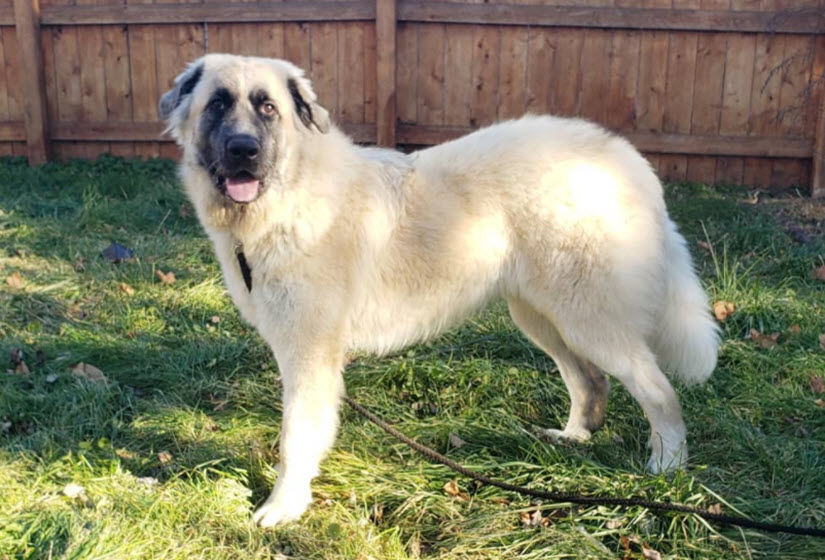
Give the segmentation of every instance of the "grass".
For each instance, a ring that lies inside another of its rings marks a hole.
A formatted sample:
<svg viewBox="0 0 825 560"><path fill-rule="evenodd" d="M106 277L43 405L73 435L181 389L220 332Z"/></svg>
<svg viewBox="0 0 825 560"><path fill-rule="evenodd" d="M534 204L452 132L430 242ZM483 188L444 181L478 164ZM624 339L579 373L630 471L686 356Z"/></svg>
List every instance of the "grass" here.
<svg viewBox="0 0 825 560"><path fill-rule="evenodd" d="M315 505L301 521L272 531L260 531L250 523L251 509L267 495L274 479L280 417L279 378L265 345L239 318L225 294L211 249L177 187L172 163L103 159L93 163L54 164L34 170L15 159L0 161L0 331L0 559L234 559L241 558L380 559L643 558L642 542L668 559L825 558L825 541L710 526L691 516L656 516L642 509L581 508L563 504L534 504L519 496L457 480L467 499L449 496L443 488L454 474L425 460L344 408L340 436L314 487ZM435 341L383 359L360 357L345 372L349 394L418 440L479 471L518 483L567 492L644 496L743 513L758 520L825 526L825 413L810 377L825 374L825 355L817 339L825 330L825 283L811 279L810 269L825 263L825 239L817 235L809 245L793 242L771 206L750 203L746 191L680 184L667 189L672 214L683 228L712 299L734 301L737 311L722 324L724 340L718 371L704 387L680 388L692 451L691 470L672 477L643 475L647 423L628 394L615 383L605 427L586 445L554 445L536 440L530 428L562 426L567 412L567 395L552 363L518 334L500 304ZM113 240L134 249L136 258L115 266L100 253ZM69 372L79 361L99 367L108 383L85 381ZM746 337L751 329L781 335L775 348L760 348ZM20 348L31 374L6 373L12 348ZM81 484L85 493L73 499L62 492L68 483ZM175 284L160 283L155 271L175 272Z"/></svg>

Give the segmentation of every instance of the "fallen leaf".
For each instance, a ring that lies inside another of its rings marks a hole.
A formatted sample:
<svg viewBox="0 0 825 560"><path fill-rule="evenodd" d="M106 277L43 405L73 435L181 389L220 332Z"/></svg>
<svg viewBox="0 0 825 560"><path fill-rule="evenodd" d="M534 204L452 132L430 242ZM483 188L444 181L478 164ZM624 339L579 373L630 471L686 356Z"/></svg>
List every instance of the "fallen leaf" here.
<svg viewBox="0 0 825 560"><path fill-rule="evenodd" d="M543 518L540 509L534 509L536 510L521 512L520 519L522 526L527 527L548 526L550 521L546 518Z"/></svg>
<svg viewBox="0 0 825 560"><path fill-rule="evenodd" d="M54 383L56 380L57 382L57 375L53 373L50 373L50 374L46 376L46 383Z"/></svg>
<svg viewBox="0 0 825 560"><path fill-rule="evenodd" d="M642 546L642 555L645 560L661 560L662 557L660 553L644 544Z"/></svg>
<svg viewBox="0 0 825 560"><path fill-rule="evenodd" d="M454 497L460 494L460 490L456 479L452 479L444 485L443 489L447 495Z"/></svg>
<svg viewBox="0 0 825 560"><path fill-rule="evenodd" d="M25 375L30 374L30 371L28 367L24 361L22 361L15 365L14 373L19 374Z"/></svg>
<svg viewBox="0 0 825 560"><path fill-rule="evenodd" d="M76 499L82 497L85 493L85 488L79 484L73 483L68 483L62 490L62 494L72 499Z"/></svg>
<svg viewBox="0 0 825 560"><path fill-rule="evenodd" d="M172 454L167 451L162 451L157 454L158 461L163 465L168 464L171 462L173 457Z"/></svg>
<svg viewBox="0 0 825 560"><path fill-rule="evenodd" d="M625 520L620 518L621 519L611 519L607 521L606 526L607 528L612 530L616 529L624 525L625 524Z"/></svg>
<svg viewBox="0 0 825 560"><path fill-rule="evenodd" d="M212 315L214 316L210 317L210 321L211 323L216 324L220 323L220 317L216 315Z"/></svg>
<svg viewBox="0 0 825 560"><path fill-rule="evenodd" d="M25 281L22 277L19 272L16 271L6 278L6 282L9 287L13 289L21 289L25 286Z"/></svg>
<svg viewBox="0 0 825 560"><path fill-rule="evenodd" d="M452 447L456 448L460 448L466 445L466 441L465 441L456 434L451 432L448 437L449 442Z"/></svg>
<svg viewBox="0 0 825 560"><path fill-rule="evenodd" d="M726 320L729 316L733 314L735 310L735 304L731 302L727 301L717 301L713 306L714 315L716 316L717 320L722 321Z"/></svg>
<svg viewBox="0 0 825 560"><path fill-rule="evenodd" d="M819 398L814 401L814 403L815 405L820 408L825 408L825 400L821 399L823 398Z"/></svg>
<svg viewBox="0 0 825 560"><path fill-rule="evenodd" d="M119 283L118 286L121 292L122 292L129 296L133 296L135 293L135 289L129 285L125 283Z"/></svg>
<svg viewBox="0 0 825 560"><path fill-rule="evenodd" d="M825 333L822 333L818 335L819 344L821 349L825 350Z"/></svg>
<svg viewBox="0 0 825 560"><path fill-rule="evenodd" d="M712 505L707 508L707 511L713 514L720 515L722 514L722 505L719 503L717 503Z"/></svg>
<svg viewBox="0 0 825 560"><path fill-rule="evenodd" d="M117 264L127 259L134 257L134 252L127 247L113 241L107 248L102 251L102 256L108 261L112 263Z"/></svg>
<svg viewBox="0 0 825 560"><path fill-rule="evenodd" d="M136 482L141 485L145 486L149 488L153 488L159 484L159 482L157 478L146 476L148 477L140 477L136 479Z"/></svg>
<svg viewBox="0 0 825 560"><path fill-rule="evenodd" d="M811 272L811 275L813 279L821 281L825 281L825 265L823 265L813 269Z"/></svg>
<svg viewBox="0 0 825 560"><path fill-rule="evenodd" d="M711 251L712 249L711 245L708 242L704 241L699 241L698 244L699 247L707 251Z"/></svg>
<svg viewBox="0 0 825 560"><path fill-rule="evenodd" d="M132 460L138 457L137 453L128 450L124 448L120 448L115 450L115 454L120 458L126 460Z"/></svg>
<svg viewBox="0 0 825 560"><path fill-rule="evenodd" d="M823 376L816 376L813 374L811 374L810 379L810 385L812 392L820 394L825 393L825 379L823 379Z"/></svg>
<svg viewBox="0 0 825 560"><path fill-rule="evenodd" d="M762 348L769 349L777 346L780 333L776 332L772 333L769 335L761 333L755 329L751 328L749 335L752 341L758 346Z"/></svg>
<svg viewBox="0 0 825 560"><path fill-rule="evenodd" d="M76 272L84 272L86 269L86 260L84 256L78 255L75 260L74 264L74 268Z"/></svg>
<svg viewBox="0 0 825 560"><path fill-rule="evenodd" d="M801 332L801 328L799 325L795 324L788 328L789 332L790 332L794 334L798 334Z"/></svg>
<svg viewBox="0 0 825 560"><path fill-rule="evenodd" d="M78 377L87 381L98 383L107 383L108 381L102 371L93 365L80 362L71 369L71 373Z"/></svg>
<svg viewBox="0 0 825 560"><path fill-rule="evenodd" d="M165 273L159 269L156 271L156 275L163 285L173 285L176 281L175 274L172 272Z"/></svg>

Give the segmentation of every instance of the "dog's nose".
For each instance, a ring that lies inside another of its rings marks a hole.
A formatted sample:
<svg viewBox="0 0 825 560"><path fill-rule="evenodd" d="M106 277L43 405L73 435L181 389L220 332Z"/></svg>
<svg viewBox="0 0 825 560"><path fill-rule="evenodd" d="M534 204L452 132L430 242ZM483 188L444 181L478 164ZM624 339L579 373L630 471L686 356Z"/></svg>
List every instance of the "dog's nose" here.
<svg viewBox="0 0 825 560"><path fill-rule="evenodd" d="M260 149L260 145L257 139L249 135L241 134L230 137L227 141L226 146L227 154L234 160L238 161L247 160L254 160L257 156Z"/></svg>

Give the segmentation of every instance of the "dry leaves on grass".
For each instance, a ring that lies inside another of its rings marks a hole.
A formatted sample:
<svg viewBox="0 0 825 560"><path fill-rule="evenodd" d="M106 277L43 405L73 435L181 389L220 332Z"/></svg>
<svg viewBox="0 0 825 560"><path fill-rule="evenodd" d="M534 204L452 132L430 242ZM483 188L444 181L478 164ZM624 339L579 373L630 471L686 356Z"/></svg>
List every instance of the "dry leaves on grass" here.
<svg viewBox="0 0 825 560"><path fill-rule="evenodd" d="M628 559L635 558L631 548L631 543L641 547L642 558L646 560L661 560L661 553L650 547L645 543L643 543L639 537L634 535L629 537L622 535L620 540L625 552L623 558Z"/></svg>
<svg viewBox="0 0 825 560"><path fill-rule="evenodd" d="M131 286L128 284L124 283L120 283L119 282L118 287L120 291L128 296L133 296L135 293L135 289Z"/></svg>
<svg viewBox="0 0 825 560"><path fill-rule="evenodd" d="M825 265L823 265L813 269L811 272L811 277L816 280L825 281Z"/></svg>
<svg viewBox="0 0 825 560"><path fill-rule="evenodd" d="M17 347L12 347L10 351L10 359L14 368L13 373L17 374L26 375L30 373L30 371L27 365L23 359L23 353L21 349Z"/></svg>
<svg viewBox="0 0 825 560"><path fill-rule="evenodd" d="M825 333L822 333L818 335L818 337L819 345L822 350L825 350Z"/></svg>
<svg viewBox="0 0 825 560"><path fill-rule="evenodd" d="M162 451L157 454L158 461L163 465L170 464L173 458L171 453L167 451Z"/></svg>
<svg viewBox="0 0 825 560"><path fill-rule="evenodd" d="M85 493L85 488L79 484L73 483L68 483L62 490L62 494L71 499L78 499L84 497Z"/></svg>
<svg viewBox="0 0 825 560"><path fill-rule="evenodd" d="M25 285L25 281L18 271L16 271L10 275L6 279L6 284L11 288L17 290L23 289Z"/></svg>
<svg viewBox="0 0 825 560"><path fill-rule="evenodd" d="M822 375L818 375L810 374L810 384L811 390L815 393L820 394L825 393L825 380Z"/></svg>
<svg viewBox="0 0 825 560"><path fill-rule="evenodd" d="M449 496L460 499L465 501L469 500L469 495L465 492L461 491L456 479L452 479L443 486L444 492Z"/></svg>
<svg viewBox="0 0 825 560"><path fill-rule="evenodd" d="M165 273L159 269L156 271L156 275L162 284L167 285L173 285L176 281L175 274L172 272Z"/></svg>
<svg viewBox="0 0 825 560"><path fill-rule="evenodd" d="M467 443L460 437L454 433L450 433L448 437L449 442L452 447L457 449L463 447Z"/></svg>
<svg viewBox="0 0 825 560"><path fill-rule="evenodd" d="M733 302L725 301L717 301L713 306L714 315L719 322L726 320L729 316L733 314L735 310L735 305Z"/></svg>
<svg viewBox="0 0 825 560"><path fill-rule="evenodd" d="M769 334L761 334L758 330L751 328L748 337L759 347L767 349L773 348L777 346L780 333L776 332Z"/></svg>
<svg viewBox="0 0 825 560"><path fill-rule="evenodd" d="M77 377L94 383L101 383L105 384L109 382L101 370L93 365L80 362L71 369L71 373Z"/></svg>

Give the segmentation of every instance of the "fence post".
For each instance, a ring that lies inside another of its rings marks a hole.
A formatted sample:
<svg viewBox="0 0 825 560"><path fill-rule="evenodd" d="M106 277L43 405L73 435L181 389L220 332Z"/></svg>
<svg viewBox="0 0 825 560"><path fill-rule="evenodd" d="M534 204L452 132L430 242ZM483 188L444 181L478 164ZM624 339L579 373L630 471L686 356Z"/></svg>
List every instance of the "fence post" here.
<svg viewBox="0 0 825 560"><path fill-rule="evenodd" d="M811 186L811 198L825 198L825 91L822 91L821 100L815 134L815 139L813 159L813 170Z"/></svg>
<svg viewBox="0 0 825 560"><path fill-rule="evenodd" d="M40 33L40 9L38 0L14 0L15 24L20 56L18 61L22 88L25 119L27 155L30 165L40 165L51 158L48 128L48 119L45 98L45 85Z"/></svg>
<svg viewBox="0 0 825 560"><path fill-rule="evenodd" d="M377 66L376 70L377 88L377 145L382 146L395 147L396 140L396 0L376 0L376 28Z"/></svg>

